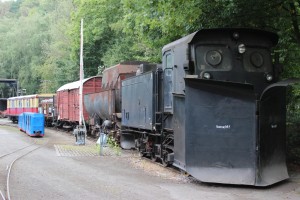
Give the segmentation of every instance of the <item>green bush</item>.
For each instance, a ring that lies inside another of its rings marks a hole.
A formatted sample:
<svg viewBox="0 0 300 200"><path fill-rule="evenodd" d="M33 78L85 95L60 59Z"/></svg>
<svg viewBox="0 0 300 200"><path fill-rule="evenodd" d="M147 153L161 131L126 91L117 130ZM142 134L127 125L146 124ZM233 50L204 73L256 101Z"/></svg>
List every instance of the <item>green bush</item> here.
<svg viewBox="0 0 300 200"><path fill-rule="evenodd" d="M287 155L288 161L293 163L300 164L300 83L293 85L292 87L288 89L288 93L287 114Z"/></svg>

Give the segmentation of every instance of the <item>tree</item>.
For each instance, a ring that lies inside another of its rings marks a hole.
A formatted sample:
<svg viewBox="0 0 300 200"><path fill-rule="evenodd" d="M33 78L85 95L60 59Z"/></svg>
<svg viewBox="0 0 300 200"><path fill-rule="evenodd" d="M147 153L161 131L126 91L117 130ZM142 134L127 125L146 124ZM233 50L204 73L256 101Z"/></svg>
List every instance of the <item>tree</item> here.
<svg viewBox="0 0 300 200"><path fill-rule="evenodd" d="M35 10L35 7L30 4L31 1L24 0L20 6L19 10L22 11L27 10L26 15L20 15L12 13L6 15L10 17L5 17L1 19L1 24L3 24L0 31L3 34L1 38L1 47L0 51L4 54L1 58L1 67L7 71L5 78L13 78L19 80L19 85L27 89L28 93L35 93L39 87L39 77L35 70L42 62L42 44L47 41L48 37L47 30L47 19L46 14L39 10Z"/></svg>
<svg viewBox="0 0 300 200"><path fill-rule="evenodd" d="M51 1L43 0L22 0L24 1L11 2L11 10L1 19L0 32L1 36L0 40L1 44L0 51L2 53L0 59L0 68L4 69L6 78L14 78L19 80L20 87L25 88L29 94L40 92L54 92L61 84L75 80L74 72L75 64L70 61L70 41L67 33L70 22L70 13L73 8L72 0L65 0L61 1L55 0Z"/></svg>
<svg viewBox="0 0 300 200"><path fill-rule="evenodd" d="M249 27L263 29L278 32L280 39L277 50L281 55L281 60L285 68L283 78L292 76L300 77L300 71L298 66L300 37L299 28L299 1L293 0L268 0L264 1L234 0L159 0L155 1L149 0L57 0L51 1L45 0L18 0L20 1L2 3L0 14L0 70L8 78L19 78L22 87L26 87L29 92L53 92L64 83L78 80L80 33L80 20L84 18L84 65L86 77L96 75L100 66L111 66L119 62L129 60L137 60L161 63L161 50L164 45L202 28L231 27Z"/></svg>
<svg viewBox="0 0 300 200"><path fill-rule="evenodd" d="M81 19L84 19L84 65L85 75L88 76L95 75L97 72L99 66L104 65L104 62L102 61L102 57L107 50L114 39L116 35L111 26L120 17L122 13L119 6L120 0L83 0L79 1L74 1L77 9L73 14L72 33L71 31L72 39L72 60L76 60L79 65L80 23Z"/></svg>
<svg viewBox="0 0 300 200"><path fill-rule="evenodd" d="M49 42L43 44L43 50L44 60L43 64L36 69L38 74L41 78L40 92L54 92L61 86L66 83L71 82L77 79L78 67L75 62L70 59L71 49L71 38L67 31L70 29L71 17L70 11L74 10L74 5L72 0L66 0L62 1L56 1L53 11L49 13Z"/></svg>

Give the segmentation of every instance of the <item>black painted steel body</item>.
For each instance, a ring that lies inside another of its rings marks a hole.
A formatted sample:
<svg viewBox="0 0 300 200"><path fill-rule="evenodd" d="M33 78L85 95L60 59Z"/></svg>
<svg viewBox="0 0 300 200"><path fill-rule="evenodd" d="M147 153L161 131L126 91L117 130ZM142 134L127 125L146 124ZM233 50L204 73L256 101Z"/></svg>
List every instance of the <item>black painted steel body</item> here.
<svg viewBox="0 0 300 200"><path fill-rule="evenodd" d="M135 128L138 129L143 129L152 130L155 124L154 120L155 120L154 112L155 108L154 99L155 97L154 92L155 76L154 72L150 72L122 81L122 97L124 100L122 107L122 126Z"/></svg>
<svg viewBox="0 0 300 200"><path fill-rule="evenodd" d="M257 99L252 85L206 80L186 79L186 134L186 156L186 171L196 178L205 182L211 182L265 186L270 185L288 178L287 169L285 159L285 87L278 88L275 84L266 89L261 98Z"/></svg>
<svg viewBox="0 0 300 200"><path fill-rule="evenodd" d="M0 98L0 111L5 111L7 108L7 98Z"/></svg>

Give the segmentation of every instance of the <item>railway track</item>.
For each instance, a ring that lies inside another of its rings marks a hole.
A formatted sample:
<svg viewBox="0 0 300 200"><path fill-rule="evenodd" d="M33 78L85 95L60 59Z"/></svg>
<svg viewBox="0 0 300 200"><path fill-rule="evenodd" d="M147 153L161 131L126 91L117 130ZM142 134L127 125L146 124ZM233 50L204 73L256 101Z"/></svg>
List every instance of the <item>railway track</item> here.
<svg viewBox="0 0 300 200"><path fill-rule="evenodd" d="M177 175L182 175L186 178L189 178L190 176L189 174L174 166L170 165L171 166L166 166L160 162L158 161L153 160L150 158L144 156L140 156L140 159L144 161L148 162L157 166L163 169L165 169Z"/></svg>
<svg viewBox="0 0 300 200"><path fill-rule="evenodd" d="M167 167L163 165L163 164L158 161L154 161L150 158L142 156L141 157L140 155L136 157L138 157L147 162L155 165L162 169L160 170L163 171L164 169L174 173L174 174L181 175L186 178L189 178L189 174L187 174L181 170L173 166L169 166ZM45 127L46 131L47 129L53 131L58 132L69 135L72 135L72 131L68 131L68 130L61 129L54 127ZM88 139L94 142L98 141L97 140L97 138L89 136ZM9 124L9 126L17 127L17 124ZM19 149L20 150L15 150L17 151L28 148L30 145L28 147L24 147ZM2 157L7 156L9 155L0 155L0 160L1 158ZM8 191L9 193L9 189L8 187ZM12 154L13 152L9 153ZM8 193L7 196L9 195ZM6 125L8 125L7 123ZM8 197L7 199L9 199ZM0 199L1 200L1 197Z"/></svg>
<svg viewBox="0 0 300 200"><path fill-rule="evenodd" d="M46 140L45 140L41 143L37 138L32 140L34 140L34 142L33 143L28 145L12 151L8 153L1 155L0 156L0 160L6 159L5 158L10 160L8 163L6 170L7 171L6 176L6 180L4 185L0 185L0 196L2 199L3 200L11 200L10 185L10 178L13 171L13 166L14 168L15 163L31 153L44 146L47 145L48 141Z"/></svg>

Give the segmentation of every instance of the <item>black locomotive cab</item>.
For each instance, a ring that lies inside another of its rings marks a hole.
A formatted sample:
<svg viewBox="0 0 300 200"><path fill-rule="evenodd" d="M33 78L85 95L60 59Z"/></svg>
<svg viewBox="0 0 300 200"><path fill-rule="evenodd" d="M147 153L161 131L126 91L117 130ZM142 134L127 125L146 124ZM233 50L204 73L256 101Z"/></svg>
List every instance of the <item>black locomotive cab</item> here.
<svg viewBox="0 0 300 200"><path fill-rule="evenodd" d="M173 76L178 80L187 76L196 78L232 82L244 83L254 85L255 92L261 93L264 88L278 80L279 64L272 64L272 48L278 43L278 36L273 33L261 30L245 29L205 29L191 34L181 39L167 45L163 49L163 62L167 62L172 57L173 64L170 66L164 65L165 69L173 69ZM178 93L184 93L184 82L174 84L173 92Z"/></svg>

